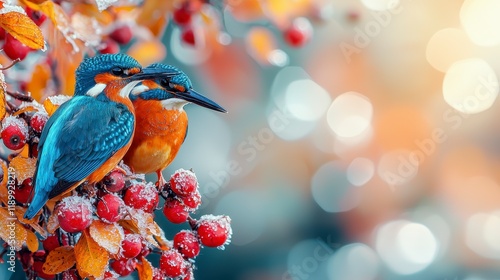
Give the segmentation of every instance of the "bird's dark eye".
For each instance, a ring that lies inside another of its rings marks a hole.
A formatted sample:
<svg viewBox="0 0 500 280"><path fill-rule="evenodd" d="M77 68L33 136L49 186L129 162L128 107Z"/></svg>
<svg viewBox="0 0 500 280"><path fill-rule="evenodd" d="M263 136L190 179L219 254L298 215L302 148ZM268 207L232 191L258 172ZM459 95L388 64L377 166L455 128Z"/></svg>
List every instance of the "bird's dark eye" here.
<svg viewBox="0 0 500 280"><path fill-rule="evenodd" d="M122 68L118 67L115 67L111 69L112 74L116 76L125 76L124 70Z"/></svg>
<svg viewBox="0 0 500 280"><path fill-rule="evenodd" d="M165 88L169 87L170 81L167 79L163 79L165 78L161 79L160 80L160 86L164 87Z"/></svg>

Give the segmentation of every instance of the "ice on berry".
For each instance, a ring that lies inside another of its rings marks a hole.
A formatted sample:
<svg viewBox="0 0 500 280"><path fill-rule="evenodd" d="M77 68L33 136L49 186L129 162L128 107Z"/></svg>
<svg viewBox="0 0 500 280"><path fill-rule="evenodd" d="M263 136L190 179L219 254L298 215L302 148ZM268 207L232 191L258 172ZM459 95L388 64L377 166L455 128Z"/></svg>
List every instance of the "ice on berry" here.
<svg viewBox="0 0 500 280"><path fill-rule="evenodd" d="M13 116L9 116L5 118L2 123L2 129L1 131L5 130L8 127L14 126L18 128L23 135L27 138L29 134L28 133L28 127L26 123L23 119Z"/></svg>

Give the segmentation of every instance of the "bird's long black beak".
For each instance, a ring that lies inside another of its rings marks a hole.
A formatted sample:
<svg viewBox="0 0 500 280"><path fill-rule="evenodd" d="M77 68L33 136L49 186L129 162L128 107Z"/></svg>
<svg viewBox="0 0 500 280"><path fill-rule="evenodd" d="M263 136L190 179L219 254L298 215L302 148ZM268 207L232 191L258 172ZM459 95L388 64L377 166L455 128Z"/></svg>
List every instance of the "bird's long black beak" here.
<svg viewBox="0 0 500 280"><path fill-rule="evenodd" d="M130 81L146 80L158 78L167 78L172 77L179 74L179 72L173 70L161 68L151 68L147 67L149 68L143 68L142 71L130 77Z"/></svg>
<svg viewBox="0 0 500 280"><path fill-rule="evenodd" d="M176 97L198 105L207 108L217 111L225 113L227 113L227 111L219 105L213 101L196 92L196 91L192 89L189 89L185 92L176 92L175 95Z"/></svg>

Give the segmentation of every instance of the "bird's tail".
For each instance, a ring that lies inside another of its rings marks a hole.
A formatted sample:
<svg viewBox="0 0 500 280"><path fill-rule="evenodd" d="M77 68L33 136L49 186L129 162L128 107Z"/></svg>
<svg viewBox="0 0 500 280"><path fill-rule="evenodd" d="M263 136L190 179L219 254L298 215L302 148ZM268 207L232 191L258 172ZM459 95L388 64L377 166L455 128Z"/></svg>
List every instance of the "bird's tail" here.
<svg viewBox="0 0 500 280"><path fill-rule="evenodd" d="M48 194L38 194L33 197L33 199L24 215L25 220L26 219L32 219L46 203L48 200Z"/></svg>

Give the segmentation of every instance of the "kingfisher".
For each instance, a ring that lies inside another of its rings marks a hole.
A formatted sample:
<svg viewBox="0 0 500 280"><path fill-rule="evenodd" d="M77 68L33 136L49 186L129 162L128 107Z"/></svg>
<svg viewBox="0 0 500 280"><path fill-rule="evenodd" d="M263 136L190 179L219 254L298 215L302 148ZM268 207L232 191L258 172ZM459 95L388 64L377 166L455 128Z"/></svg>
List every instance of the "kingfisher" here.
<svg viewBox="0 0 500 280"><path fill-rule="evenodd" d="M134 172L143 174L156 172L158 179L158 187L163 186L166 182L161 172L173 161L186 137L188 128L188 117L183 108L187 103L193 103L217 111L226 113L227 111L218 104L195 91L189 78L184 72L171 65L161 64L153 64L144 69L161 69L179 74L169 77L158 77L153 80L143 81L141 85L134 88L130 96L137 116L135 133L130 147L124 158L124 163L130 167Z"/></svg>
<svg viewBox="0 0 500 280"><path fill-rule="evenodd" d="M112 55L103 55L85 59L76 70L76 83L74 97L60 106L54 113L45 125L38 144L39 154L34 176L34 194L31 202L24 216L27 220L33 218L49 199L68 192L84 182L95 183L101 180L123 157L130 146L135 127L135 115L133 106L129 98L129 94L134 87L143 80L159 78L167 78L177 74L174 70L154 67L143 69L136 60L126 54L114 54Z"/></svg>

